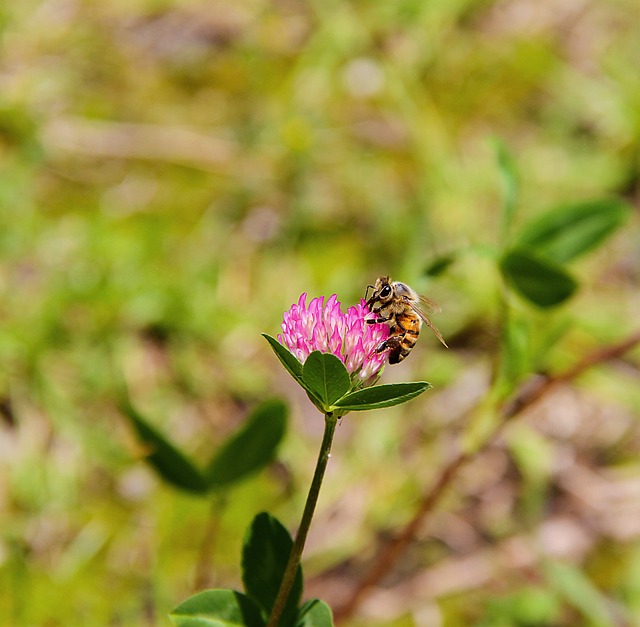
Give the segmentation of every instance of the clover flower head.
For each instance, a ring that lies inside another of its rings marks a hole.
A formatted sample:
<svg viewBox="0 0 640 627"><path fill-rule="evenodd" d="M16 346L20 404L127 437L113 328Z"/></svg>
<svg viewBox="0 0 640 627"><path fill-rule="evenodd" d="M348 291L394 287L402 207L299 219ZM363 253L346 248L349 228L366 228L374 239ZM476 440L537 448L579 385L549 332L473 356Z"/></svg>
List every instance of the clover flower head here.
<svg viewBox="0 0 640 627"><path fill-rule="evenodd" d="M283 332L278 337L278 341L290 350L302 364L313 351L333 354L341 360L350 374L366 384L375 379L388 359L388 352L375 353L375 348L389 336L389 327L385 324L371 324L365 321L370 313L363 299L344 314L335 294L325 301L324 297L314 298L306 305L307 294L303 293L297 302L284 315L282 326Z"/></svg>

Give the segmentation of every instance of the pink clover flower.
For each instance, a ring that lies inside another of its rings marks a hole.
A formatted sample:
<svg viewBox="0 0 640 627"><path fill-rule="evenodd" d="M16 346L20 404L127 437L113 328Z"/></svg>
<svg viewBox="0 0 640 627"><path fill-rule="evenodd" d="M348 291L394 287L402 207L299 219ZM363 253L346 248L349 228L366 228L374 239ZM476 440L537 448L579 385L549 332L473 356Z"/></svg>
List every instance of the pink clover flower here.
<svg viewBox="0 0 640 627"><path fill-rule="evenodd" d="M389 336L389 327L385 324L368 324L365 319L370 313L363 299L344 314L335 294L325 302L324 297L314 298L306 305L307 294L303 293L297 302L284 315L282 326L283 333L278 335L278 341L283 345L303 364L312 351L334 354L341 360L353 379L358 379L366 384L375 379L388 359L388 352L375 353L375 348Z"/></svg>

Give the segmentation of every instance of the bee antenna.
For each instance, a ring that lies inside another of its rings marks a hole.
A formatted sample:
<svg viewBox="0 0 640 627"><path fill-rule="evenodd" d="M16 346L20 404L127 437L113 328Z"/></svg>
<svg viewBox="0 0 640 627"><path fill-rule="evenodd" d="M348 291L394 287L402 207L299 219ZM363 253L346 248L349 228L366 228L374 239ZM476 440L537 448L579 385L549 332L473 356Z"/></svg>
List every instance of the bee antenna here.
<svg viewBox="0 0 640 627"><path fill-rule="evenodd" d="M376 290L374 289L376 288L372 285L368 285L365 292L365 300L369 299L368 298L368 293L370 289Z"/></svg>

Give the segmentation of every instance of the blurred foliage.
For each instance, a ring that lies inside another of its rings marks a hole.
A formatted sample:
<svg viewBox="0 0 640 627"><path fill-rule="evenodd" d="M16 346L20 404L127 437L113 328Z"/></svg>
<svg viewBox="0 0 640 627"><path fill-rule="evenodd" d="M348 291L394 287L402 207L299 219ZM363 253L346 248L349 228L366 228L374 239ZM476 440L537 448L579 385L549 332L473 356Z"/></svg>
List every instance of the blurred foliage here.
<svg viewBox="0 0 640 627"><path fill-rule="evenodd" d="M503 398L531 372L560 372L600 345L620 340L637 328L640 245L638 203L640 188L640 8L635 1L438 0L273 2L26 0L0 5L0 451L0 582L3 625L163 625L168 611L198 586L196 568L212 515L209 502L166 487L139 461L144 455L119 409L121 372L142 413L203 468L261 399L278 394L291 400L292 424L276 464L238 484L217 518L209 585L238 588L242 531L257 512L268 509L291 528L297 519L323 422L280 369L260 333L277 334L282 312L305 291L354 303L378 274L388 273L431 295L444 309L434 318L452 350L441 350L426 332L409 360L385 372L383 382L429 379L435 390L407 406L343 419L308 548L305 572L315 595L333 605L332 593L317 589L340 569L355 581L361 572L355 557L369 555L377 539L410 517L421 492L440 468L493 380ZM366 607L353 625L632 625L640 621L639 376L637 351L560 389L460 477L442 509L391 576L396 602ZM582 286L568 302L553 310L535 310L506 294L493 252L551 208L602 198L624 198L634 210L626 223L595 254L571 262L571 276ZM399 585L425 574L430 587Z"/></svg>

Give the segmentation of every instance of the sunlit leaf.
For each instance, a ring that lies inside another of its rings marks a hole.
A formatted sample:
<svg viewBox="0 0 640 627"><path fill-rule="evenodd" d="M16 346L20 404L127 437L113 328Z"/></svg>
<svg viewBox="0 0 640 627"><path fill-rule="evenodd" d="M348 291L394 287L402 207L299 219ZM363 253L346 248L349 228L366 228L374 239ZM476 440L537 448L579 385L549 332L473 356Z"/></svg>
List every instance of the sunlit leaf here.
<svg viewBox="0 0 640 627"><path fill-rule="evenodd" d="M525 250L512 250L502 257L500 264L500 269L507 283L522 296L532 303L542 308L557 306L566 300L574 293L578 286L577 282L563 269L550 261L540 258Z"/></svg>
<svg viewBox="0 0 640 627"><path fill-rule="evenodd" d="M354 411L361 411L389 407L406 402L416 397L432 387L428 382L412 382L410 383L403 383L380 385L367 388L348 394L336 402L335 406L343 410Z"/></svg>
<svg viewBox="0 0 640 627"><path fill-rule="evenodd" d="M136 431L139 438L149 451L145 459L164 480L178 488L195 493L205 493L207 489L207 482L203 474L197 466L191 462L189 458L181 452L163 435L149 423L142 416L127 399L123 399L120 404L122 410Z"/></svg>
<svg viewBox="0 0 640 627"><path fill-rule="evenodd" d="M555 560L550 560L545 563L544 571L547 577L556 590L564 599L568 603L582 614L585 620L585 624L601 627L615 627L618 623L609 610L609 604L606 598L586 575L576 566Z"/></svg>
<svg viewBox="0 0 640 627"><path fill-rule="evenodd" d="M543 513L548 496L547 491L548 479L552 465L552 449L545 437L522 421L511 427L507 435L507 442L509 451L522 479L522 484L520 490L520 504L519 509L522 520L532 522L539 519Z"/></svg>
<svg viewBox="0 0 640 627"><path fill-rule="evenodd" d="M269 615L277 595L291 550L293 542L287 530L278 520L267 513L261 513L255 517L245 535L242 553L242 577L246 593L261 606L265 619ZM293 625L302 592L302 569L298 567L296 578L281 620L281 626Z"/></svg>
<svg viewBox="0 0 640 627"><path fill-rule="evenodd" d="M500 420L499 413L495 411L493 399L488 395L470 411L466 420L464 429L461 440L461 449L465 454L472 455L479 451L491 439Z"/></svg>
<svg viewBox="0 0 640 627"><path fill-rule="evenodd" d="M319 599L312 599L303 604L299 609L295 627L333 627L333 620L331 611L328 605Z"/></svg>
<svg viewBox="0 0 640 627"><path fill-rule="evenodd" d="M502 240L505 241L512 224L518 197L519 189L517 173L515 163L512 156L505 145L499 138L494 141L499 171L503 189L502 216Z"/></svg>
<svg viewBox="0 0 640 627"><path fill-rule="evenodd" d="M308 388L324 405L326 409L330 407L349 390L350 382L350 376L341 360L333 354L323 353L314 350L309 356L304 364L302 377Z"/></svg>
<svg viewBox="0 0 640 627"><path fill-rule="evenodd" d="M523 228L518 239L519 246L533 249L537 253L557 263L567 262L595 248L624 223L630 213L628 205L622 201L614 198L572 204L554 209L539 217Z"/></svg>
<svg viewBox="0 0 640 627"><path fill-rule="evenodd" d="M476 627L516 626L548 626L560 624L559 616L562 608L557 594L553 591L534 585L525 585L505 596L491 596L483 613L484 620Z"/></svg>
<svg viewBox="0 0 640 627"><path fill-rule="evenodd" d="M265 623L255 602L242 593L230 590L216 589L201 592L187 599L175 608L170 615L172 622L179 627L264 627Z"/></svg>
<svg viewBox="0 0 640 627"><path fill-rule="evenodd" d="M243 427L226 441L222 445L213 458L206 472L210 487L217 488L229 485L262 468L274 458L276 449L286 431L287 407L281 400L271 400L262 403L252 413Z"/></svg>

